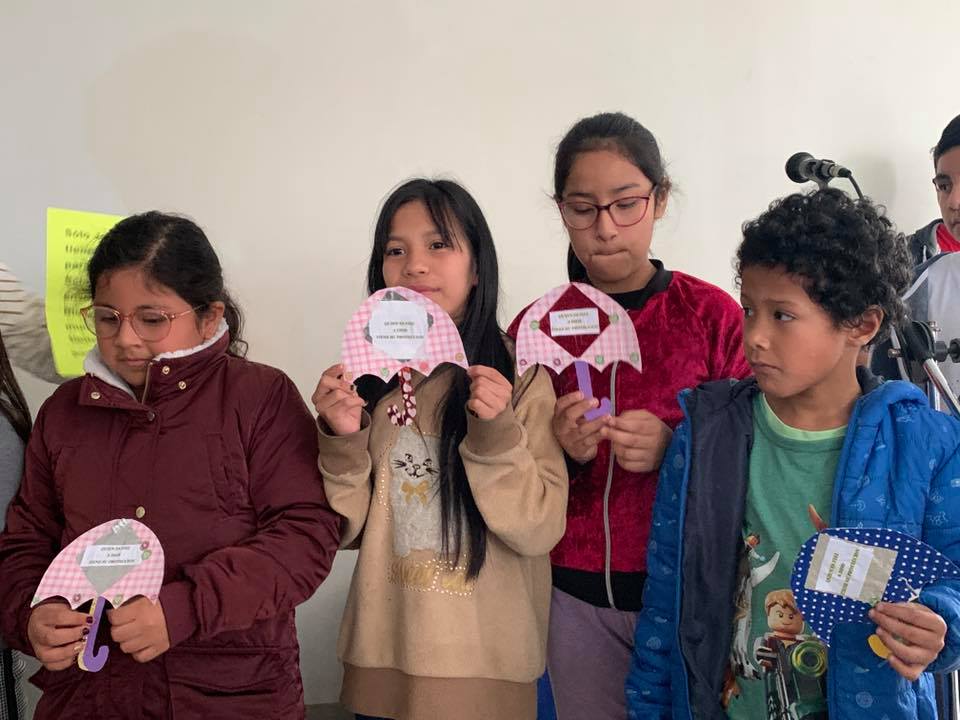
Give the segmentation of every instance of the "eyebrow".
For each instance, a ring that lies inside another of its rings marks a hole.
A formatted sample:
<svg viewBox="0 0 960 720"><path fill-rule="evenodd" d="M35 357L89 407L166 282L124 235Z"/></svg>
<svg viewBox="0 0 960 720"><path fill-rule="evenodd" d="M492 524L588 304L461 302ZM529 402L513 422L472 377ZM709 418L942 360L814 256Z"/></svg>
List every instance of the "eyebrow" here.
<svg viewBox="0 0 960 720"><path fill-rule="evenodd" d="M134 308L134 312L141 310L156 310L170 312L170 307L165 305L153 304L141 304ZM121 311L117 308L109 304L101 302L92 304L96 307L101 307L110 309L119 312Z"/></svg>
<svg viewBox="0 0 960 720"><path fill-rule="evenodd" d="M611 189L609 192L614 195L621 193L627 190L637 189L643 186L639 183L630 183L628 184ZM593 193L581 192L572 192L567 194L567 197L577 197L594 198L597 196ZM652 192L653 188L652 186L650 190Z"/></svg>
<svg viewBox="0 0 960 720"><path fill-rule="evenodd" d="M387 236L386 241L406 242L408 238L402 235L394 235L392 234ZM429 231L421 236L421 238L431 238L438 237L442 238L442 233L437 229L435 230Z"/></svg>
<svg viewBox="0 0 960 720"><path fill-rule="evenodd" d="M796 307L800 304L796 301L780 298L767 298L762 301L765 304L770 304ZM750 296L742 292L740 293L741 305L744 301L748 302L752 302Z"/></svg>

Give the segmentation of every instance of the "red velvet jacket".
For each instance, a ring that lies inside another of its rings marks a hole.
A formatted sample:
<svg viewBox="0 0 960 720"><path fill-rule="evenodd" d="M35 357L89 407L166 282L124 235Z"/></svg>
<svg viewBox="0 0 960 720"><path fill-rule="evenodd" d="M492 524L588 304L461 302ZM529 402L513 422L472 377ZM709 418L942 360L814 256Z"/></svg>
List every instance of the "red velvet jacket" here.
<svg viewBox="0 0 960 720"><path fill-rule="evenodd" d="M139 517L155 532L164 549L166 569L160 596L172 648L154 661L139 665L112 643L106 666L98 673L84 673L75 666L60 672L39 671L33 680L44 692L35 718L232 718L303 718L304 708L293 608L311 596L328 572L338 545L339 519L327 505L318 468L316 426L293 383L281 371L227 355L227 336L186 357L155 360L150 368L144 402L134 399L118 378L87 376L63 384L41 408L27 450L24 481L7 514L6 529L0 537L0 629L12 647L33 653L26 635L31 599L45 570L60 549L91 527L118 517ZM108 641L109 623L103 619L99 644Z"/></svg>
<svg viewBox="0 0 960 720"><path fill-rule="evenodd" d="M742 309L725 291L684 273L667 271L656 260L657 272L644 289L611 296L627 310L638 332L643 372L621 363L602 372L590 368L593 391L598 398L608 396L612 373L616 372L614 406L616 414L633 409L646 409L674 428L682 418L676 395L682 390L709 380L750 375L742 353ZM594 605L639 610L646 571L646 553L658 474L625 472L614 460L608 442L601 442L595 460L581 466L569 461L570 483L566 533L551 555L555 587ZM558 398L579 389L573 365L557 376L551 373ZM509 334L515 338L519 317L510 325Z"/></svg>

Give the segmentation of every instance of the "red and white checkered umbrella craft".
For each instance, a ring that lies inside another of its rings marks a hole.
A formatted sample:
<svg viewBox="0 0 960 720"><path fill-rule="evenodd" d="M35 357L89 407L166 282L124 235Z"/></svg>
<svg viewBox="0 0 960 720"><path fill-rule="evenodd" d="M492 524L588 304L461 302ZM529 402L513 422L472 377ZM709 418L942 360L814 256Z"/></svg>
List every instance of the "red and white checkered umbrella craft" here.
<svg viewBox="0 0 960 720"><path fill-rule="evenodd" d="M553 289L531 305L524 314L518 329L516 352L518 374L522 374L538 363L558 374L571 365L575 365L579 389L587 399L594 397L589 367L602 371L615 362L625 362L641 371L641 362L639 344L636 330L626 310L610 297L592 286L580 283L570 283ZM602 398L598 407L586 413L585 418L591 420L611 412L612 406L609 398Z"/></svg>

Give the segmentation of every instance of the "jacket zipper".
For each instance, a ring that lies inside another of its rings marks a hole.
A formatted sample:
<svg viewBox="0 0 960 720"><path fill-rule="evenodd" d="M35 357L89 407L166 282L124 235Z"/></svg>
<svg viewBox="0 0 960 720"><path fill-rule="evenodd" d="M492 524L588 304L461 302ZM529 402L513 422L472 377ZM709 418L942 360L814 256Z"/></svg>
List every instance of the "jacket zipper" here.
<svg viewBox="0 0 960 720"><path fill-rule="evenodd" d="M839 474L843 472L847 465L849 453L853 443L853 439L848 432L841 455L838 461L833 490L832 505L830 515L829 527L837 527L840 489ZM828 690L827 695L828 717L833 718L841 717L836 706L835 698L837 694L836 673L830 673L829 670L835 659L832 645L828 650ZM847 424L848 429L857 427L856 423L860 412L861 401L857 400Z"/></svg>
<svg viewBox="0 0 960 720"><path fill-rule="evenodd" d="M680 504L678 516L677 537L677 561L675 575L676 579L674 608L676 608L675 627L675 643L678 653L682 654L680 647L680 621L682 586L683 532L686 510L686 495L688 487L690 473L692 452L692 430L688 438L687 446L685 450L685 462L684 475L680 490L679 498ZM693 720L692 710L689 692L689 684L686 671L681 676L683 686L682 691L687 700L688 717ZM690 416L687 408L685 395L682 395L677 399L685 419L690 427Z"/></svg>
<svg viewBox="0 0 960 720"><path fill-rule="evenodd" d="M150 380L152 375L152 369L155 365L155 361L151 361L148 366L144 388L140 400L140 404L146 405L146 399L150 384Z"/></svg>

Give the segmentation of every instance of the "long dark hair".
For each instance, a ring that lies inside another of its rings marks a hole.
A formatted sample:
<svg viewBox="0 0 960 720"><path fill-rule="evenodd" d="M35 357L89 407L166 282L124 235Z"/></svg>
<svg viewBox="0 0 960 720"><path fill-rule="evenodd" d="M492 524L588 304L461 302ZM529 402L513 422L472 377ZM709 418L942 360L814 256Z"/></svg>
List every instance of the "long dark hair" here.
<svg viewBox="0 0 960 720"><path fill-rule="evenodd" d="M496 369L512 383L514 379L513 361L497 319L499 289L498 262L491 233L481 210L475 200L463 187L449 180L413 179L401 185L385 200L376 224L373 247L368 267L367 289L371 294L386 287L382 269L385 249L395 214L403 206L412 202L423 203L444 240L455 245L458 238L469 243L477 282L469 294L464 315L458 326L469 364L481 364ZM449 390L436 412L440 429L439 487L441 515L442 555L456 566L465 553L467 557L467 578L476 578L485 561L487 527L472 495L458 447L468 431L465 406L470 394L470 379L462 368L450 365L444 370L435 372L431 378L449 373L453 376ZM396 383L387 384L366 375L357 383L359 392L371 409ZM470 542L466 550L460 546L463 528Z"/></svg>
<svg viewBox="0 0 960 720"><path fill-rule="evenodd" d="M558 202L562 199L568 178L574 162L580 153L602 150L610 150L620 155L633 164L654 184L656 201L661 203L669 194L671 183L655 137L647 128L632 118L620 112L607 112L579 120L566 134L557 148L554 172L554 197ZM567 261L568 278L572 282L589 282L586 269L575 255L571 244L568 248Z"/></svg>
<svg viewBox="0 0 960 720"><path fill-rule="evenodd" d="M14 429L24 442L28 441L32 423L28 407L22 392L16 380L1 336L0 337L0 411L7 417Z"/></svg>
<svg viewBox="0 0 960 720"><path fill-rule="evenodd" d="M191 220L178 215L151 211L128 217L120 221L102 238L88 264L88 277L91 296L95 293L98 281L104 273L128 267L141 267L150 279L173 290L190 305L197 308L199 318L213 302L224 302L225 308L224 317L228 325L230 336L230 354L239 357L246 356L247 344L242 338L242 312L224 287L222 268L215 251L201 228Z"/></svg>

